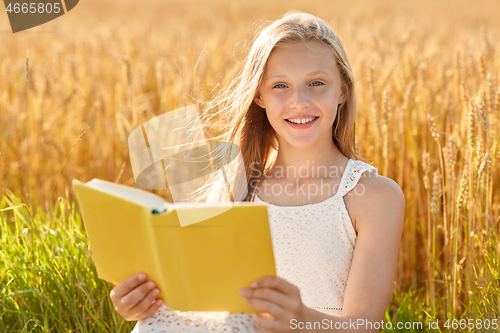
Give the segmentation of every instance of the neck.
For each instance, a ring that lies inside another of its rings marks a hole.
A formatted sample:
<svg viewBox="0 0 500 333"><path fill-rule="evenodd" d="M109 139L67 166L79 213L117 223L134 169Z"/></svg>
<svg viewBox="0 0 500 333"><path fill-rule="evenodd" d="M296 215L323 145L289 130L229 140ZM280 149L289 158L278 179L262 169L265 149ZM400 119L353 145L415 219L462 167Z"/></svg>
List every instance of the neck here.
<svg viewBox="0 0 500 333"><path fill-rule="evenodd" d="M295 147L285 143L279 143L279 147L276 159L269 174L272 175L283 177L290 181L302 179L335 177L342 174L348 160L339 150L331 138L327 138L309 147Z"/></svg>

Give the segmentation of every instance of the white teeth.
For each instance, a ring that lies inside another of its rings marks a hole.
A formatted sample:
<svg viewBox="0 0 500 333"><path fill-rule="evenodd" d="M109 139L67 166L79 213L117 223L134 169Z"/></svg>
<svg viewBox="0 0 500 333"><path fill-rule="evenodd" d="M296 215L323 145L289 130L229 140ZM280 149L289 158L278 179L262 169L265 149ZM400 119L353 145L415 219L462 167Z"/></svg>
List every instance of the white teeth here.
<svg viewBox="0 0 500 333"><path fill-rule="evenodd" d="M291 122L300 124L307 123L315 119L317 117L309 117L311 118L294 119L286 119Z"/></svg>

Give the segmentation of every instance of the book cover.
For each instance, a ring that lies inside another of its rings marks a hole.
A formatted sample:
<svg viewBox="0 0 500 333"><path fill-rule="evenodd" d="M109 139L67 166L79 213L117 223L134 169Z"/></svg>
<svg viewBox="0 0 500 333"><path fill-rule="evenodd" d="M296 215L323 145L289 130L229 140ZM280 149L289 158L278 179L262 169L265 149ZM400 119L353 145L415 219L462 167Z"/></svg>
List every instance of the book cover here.
<svg viewBox="0 0 500 333"><path fill-rule="evenodd" d="M104 186L100 189L74 179L73 184L99 277L114 284L118 284L127 278L140 272L145 272L157 285L161 292L159 296L172 310L192 311L259 312L246 304L238 290L249 286L252 281L260 277L276 274L266 202L239 202L215 204L193 203L169 204L160 197L146 191L112 183L111 190L104 190L107 182L100 181ZM158 214L153 214L152 209L163 202L166 210ZM190 220L199 222L181 224L178 220Z"/></svg>

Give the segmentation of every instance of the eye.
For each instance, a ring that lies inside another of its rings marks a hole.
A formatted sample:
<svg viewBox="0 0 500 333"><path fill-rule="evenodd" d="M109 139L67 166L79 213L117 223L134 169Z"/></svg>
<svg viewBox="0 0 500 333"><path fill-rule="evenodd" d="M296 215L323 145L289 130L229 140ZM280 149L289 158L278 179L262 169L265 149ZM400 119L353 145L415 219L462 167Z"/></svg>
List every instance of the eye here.
<svg viewBox="0 0 500 333"><path fill-rule="evenodd" d="M273 89L276 88L284 88L287 86L284 84L280 83L275 85L274 84Z"/></svg>
<svg viewBox="0 0 500 333"><path fill-rule="evenodd" d="M310 84L314 86L319 86L324 85L324 83L320 81L314 81L314 82Z"/></svg>

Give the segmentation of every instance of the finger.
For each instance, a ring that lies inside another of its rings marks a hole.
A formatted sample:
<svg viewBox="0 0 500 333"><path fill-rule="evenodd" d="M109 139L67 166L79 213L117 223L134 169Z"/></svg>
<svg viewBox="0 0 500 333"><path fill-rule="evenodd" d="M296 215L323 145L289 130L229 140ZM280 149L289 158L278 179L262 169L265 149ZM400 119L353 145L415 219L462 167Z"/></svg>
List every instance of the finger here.
<svg viewBox="0 0 500 333"><path fill-rule="evenodd" d="M281 332L286 332L289 328L285 322L285 324L282 322L278 320L267 319L266 317L261 314L254 314L253 317L255 321L255 322L259 327L267 332L274 332L272 333Z"/></svg>
<svg viewBox="0 0 500 333"><path fill-rule="evenodd" d="M285 320L288 316L289 318L289 313L284 309L274 303L269 301L256 298L245 298L245 301L252 307L260 311L269 313L270 314L274 317L279 319L283 319Z"/></svg>
<svg viewBox="0 0 500 333"><path fill-rule="evenodd" d="M147 276L143 273L139 273L128 278L119 284L114 288L112 290L110 294L112 300L118 300L120 299L131 291L145 281Z"/></svg>
<svg viewBox="0 0 500 333"><path fill-rule="evenodd" d="M140 301L134 306L130 308L129 313L134 316L138 316L143 314L153 303L157 297L159 295L160 291L158 288L154 288Z"/></svg>
<svg viewBox="0 0 500 333"><path fill-rule="evenodd" d="M270 301L278 305L283 308L293 310L295 305L294 298L279 291L275 289L271 288L251 288L242 290L242 295L249 298L256 298L265 300Z"/></svg>
<svg viewBox="0 0 500 333"><path fill-rule="evenodd" d="M121 298L121 301L119 301L119 305L122 310L127 311L136 305L145 298L148 293L155 287L155 283L152 281L148 281L134 289L129 293Z"/></svg>
<svg viewBox="0 0 500 333"><path fill-rule="evenodd" d="M138 317L138 320L142 320L147 318L153 315L163 304L163 300L161 299L156 299L142 315Z"/></svg>
<svg viewBox="0 0 500 333"><path fill-rule="evenodd" d="M251 287L256 288L268 287L276 289L286 294L293 296L300 296L300 292L298 288L284 279L280 277L276 276L267 276L258 279L252 282Z"/></svg>

